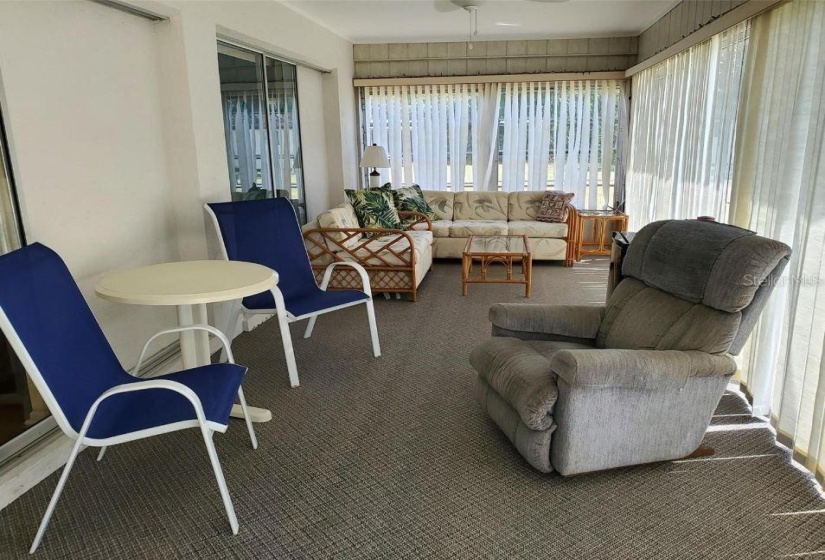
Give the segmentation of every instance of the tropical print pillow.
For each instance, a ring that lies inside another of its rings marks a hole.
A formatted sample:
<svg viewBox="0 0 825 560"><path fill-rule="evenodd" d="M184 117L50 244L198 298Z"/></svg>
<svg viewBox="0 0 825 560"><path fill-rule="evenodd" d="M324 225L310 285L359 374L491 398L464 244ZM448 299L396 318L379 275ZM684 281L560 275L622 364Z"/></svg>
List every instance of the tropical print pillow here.
<svg viewBox="0 0 825 560"><path fill-rule="evenodd" d="M398 211L415 212L423 213L432 220L437 220L438 218L436 214L426 201L420 187L414 184L409 187L399 188L392 191L394 199L395 205Z"/></svg>
<svg viewBox="0 0 825 560"><path fill-rule="evenodd" d="M392 193L380 188L379 189L357 190L349 189L345 191L359 222L360 227L367 229L402 229L402 224L398 212L395 207Z"/></svg>
<svg viewBox="0 0 825 560"><path fill-rule="evenodd" d="M545 195L538 212L536 215L536 221L561 223L567 220L569 212L569 205L575 195L574 193L566 193L558 191L548 191Z"/></svg>

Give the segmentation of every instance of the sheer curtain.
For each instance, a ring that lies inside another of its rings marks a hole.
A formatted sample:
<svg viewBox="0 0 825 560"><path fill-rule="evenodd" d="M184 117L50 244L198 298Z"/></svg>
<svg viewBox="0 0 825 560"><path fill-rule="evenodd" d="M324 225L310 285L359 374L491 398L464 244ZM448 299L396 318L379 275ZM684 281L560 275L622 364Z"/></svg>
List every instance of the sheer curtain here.
<svg viewBox="0 0 825 560"><path fill-rule="evenodd" d="M381 183L390 181L397 186L407 186L415 183L432 190L462 190L470 179L473 185L486 186L491 184L493 175L493 161L497 128L499 88L497 84L457 84L445 85L370 87L364 88L364 118L369 124L366 128L367 143L383 146L387 149L391 166L390 170L381 170ZM468 170L468 156L473 169Z"/></svg>
<svg viewBox="0 0 825 560"><path fill-rule="evenodd" d="M271 188L268 144L265 121L260 117L267 114L262 97L258 92L226 92L222 93L224 108L224 128L226 140L227 158L231 165L230 174L245 193L254 187ZM236 185L232 184L233 192Z"/></svg>
<svg viewBox="0 0 825 560"><path fill-rule="evenodd" d="M616 159L617 138L626 128L623 121L619 119L622 82L614 80L585 80L581 81L507 83L504 89L503 112L504 127L502 145L502 191L545 190L551 182L555 189L576 193L576 205L580 208L601 208L613 202L610 190Z"/></svg>
<svg viewBox="0 0 825 560"><path fill-rule="evenodd" d="M742 362L743 385L752 397L755 413L770 414L780 442L793 449L795 457L825 483L825 289L825 175L825 21L825 3L796 0L753 19L745 81L748 94L744 99L739 122L739 142L731 212L732 222L793 246L794 252L784 282L778 286L750 341Z"/></svg>
<svg viewBox="0 0 825 560"><path fill-rule="evenodd" d="M497 163L498 139L502 88L502 84L481 84L476 87L476 95L471 105L471 127L475 134L472 143L473 188L477 190L493 191L498 189L498 174Z"/></svg>
<svg viewBox="0 0 825 560"><path fill-rule="evenodd" d="M749 23L743 22L710 39L635 75L632 80L631 129L631 143L626 190L626 208L630 218L630 228L635 230L652 221L673 218L694 218L701 215L711 215L723 220L727 217L732 175L733 150L736 134L736 119L740 98L743 65L746 52Z"/></svg>
<svg viewBox="0 0 825 560"><path fill-rule="evenodd" d="M623 80L586 80L571 82L541 82L373 87L363 88L366 143L384 146L390 157L391 169L382 171L381 181L401 185L416 183L427 189L461 190L470 183L475 190L544 190L550 187L576 193L576 205L581 208L601 208L613 202L613 192L627 118Z"/></svg>

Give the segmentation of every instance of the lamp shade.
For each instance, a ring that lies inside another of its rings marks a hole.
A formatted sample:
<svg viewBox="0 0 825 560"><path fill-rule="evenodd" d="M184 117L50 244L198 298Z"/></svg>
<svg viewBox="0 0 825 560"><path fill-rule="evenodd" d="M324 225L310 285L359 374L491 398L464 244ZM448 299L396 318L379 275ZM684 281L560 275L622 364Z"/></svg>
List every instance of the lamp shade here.
<svg viewBox="0 0 825 560"><path fill-rule="evenodd" d="M365 168L389 168L390 166L385 148L374 144L371 146L366 146L361 160L360 167Z"/></svg>

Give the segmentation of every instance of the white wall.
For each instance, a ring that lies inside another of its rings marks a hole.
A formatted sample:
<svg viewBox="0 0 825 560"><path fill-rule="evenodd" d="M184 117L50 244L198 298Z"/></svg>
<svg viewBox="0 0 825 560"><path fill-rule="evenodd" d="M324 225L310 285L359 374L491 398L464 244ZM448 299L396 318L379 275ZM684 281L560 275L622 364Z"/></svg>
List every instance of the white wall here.
<svg viewBox="0 0 825 560"><path fill-rule="evenodd" d="M207 257L207 232L202 203L229 199L216 47L219 36L329 72L302 68L298 74L303 146L310 217L342 199L342 189L355 184L357 151L351 44L275 1L133 1L171 18L158 24L87 0L29 2L17 0L0 2L0 76L24 226L29 240L45 242L63 255L125 366L134 365L140 339L175 322L173 310L104 303L92 293L97 282L107 271L158 262Z"/></svg>
<svg viewBox="0 0 825 560"><path fill-rule="evenodd" d="M66 261L121 359L130 366L137 357L139 340L174 322L173 311L107 303L94 296L94 287L102 274L109 270L171 260L178 256L172 219L170 191L172 187L167 174L155 37L152 23L93 3L0 3L0 69L6 117L23 222L28 241L40 241L58 251Z"/></svg>
<svg viewBox="0 0 825 560"><path fill-rule="evenodd" d="M320 213L332 206L327 160L327 148L325 138L323 95L323 73L299 66L297 74L300 128L303 160L303 170L308 220L312 220Z"/></svg>

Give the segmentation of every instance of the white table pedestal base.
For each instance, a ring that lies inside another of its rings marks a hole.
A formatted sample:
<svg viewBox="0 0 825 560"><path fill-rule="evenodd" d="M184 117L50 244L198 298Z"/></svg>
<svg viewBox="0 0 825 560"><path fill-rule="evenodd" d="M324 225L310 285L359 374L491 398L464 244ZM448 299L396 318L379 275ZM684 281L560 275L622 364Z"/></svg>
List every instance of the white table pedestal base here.
<svg viewBox="0 0 825 560"><path fill-rule="evenodd" d="M210 364L211 359L208 335L205 331L188 331L180 334L180 343L184 370ZM208 324L206 304L196 304L192 305L177 305L177 311L179 326L189 326L193 324ZM247 405L252 422L267 422L272 419L271 410ZM230 417L244 419L240 405L233 405Z"/></svg>
<svg viewBox="0 0 825 560"><path fill-rule="evenodd" d="M262 408L247 405L247 406L252 422L261 423L270 421L272 418L272 414L270 410ZM243 419L243 413L240 405L235 404L232 408L230 415L233 418Z"/></svg>

